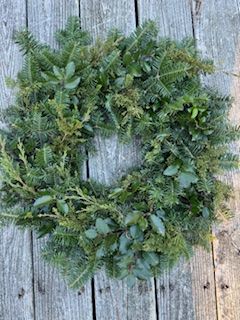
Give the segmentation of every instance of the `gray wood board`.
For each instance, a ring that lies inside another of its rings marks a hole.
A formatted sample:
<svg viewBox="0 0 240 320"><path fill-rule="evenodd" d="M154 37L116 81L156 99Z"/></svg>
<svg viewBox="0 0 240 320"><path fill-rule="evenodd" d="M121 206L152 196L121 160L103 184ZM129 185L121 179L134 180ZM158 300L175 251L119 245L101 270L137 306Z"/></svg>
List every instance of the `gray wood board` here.
<svg viewBox="0 0 240 320"><path fill-rule="evenodd" d="M29 320L34 319L34 317L32 278L33 274L32 269L31 239L31 233L28 231L19 231L16 227L11 226L0 229L0 320ZM1 0L0 13L1 18L0 25L0 42L1 46L0 55L0 110L4 109L13 101L12 97L13 95L12 91L7 88L5 81L6 77L15 77L22 63L21 55L17 47L12 40L13 32L18 29L25 27L26 21L25 0L20 0L16 2L12 0ZM1 126L5 121L1 115Z"/></svg>
<svg viewBox="0 0 240 320"><path fill-rule="evenodd" d="M213 60L219 71L219 72L204 79L206 84L218 90L224 94L230 94L235 98L229 116L233 123L239 126L240 120L239 104L240 102L240 78L225 74L221 70L232 72L240 75L240 0L235 0L221 1L209 0L207 1L199 1L197 9L193 11L194 15L195 32L198 46L204 56ZM214 228L214 232L216 238L213 243L215 268L218 319L236 320L240 319L240 267L240 235L239 231L240 221L240 199L239 195L240 185L240 171L237 170L225 175L223 179L233 185L234 191L234 197L230 203L232 209L235 214L234 218ZM239 143L235 143L230 146L232 151L239 154Z"/></svg>

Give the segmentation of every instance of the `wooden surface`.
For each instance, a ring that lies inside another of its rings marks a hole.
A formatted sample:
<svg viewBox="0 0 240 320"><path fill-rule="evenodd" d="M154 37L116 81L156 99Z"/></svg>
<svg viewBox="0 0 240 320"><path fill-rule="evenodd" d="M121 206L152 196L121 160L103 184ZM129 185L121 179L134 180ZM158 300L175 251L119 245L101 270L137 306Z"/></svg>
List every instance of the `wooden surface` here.
<svg viewBox="0 0 240 320"><path fill-rule="evenodd" d="M0 320L145 320L240 320L240 204L239 200L240 176L239 172L232 172L224 178L233 183L236 195L231 205L236 212L234 219L214 229L215 237L212 250L208 253L198 249L192 260L188 263L181 261L173 270L166 272L158 279L153 279L147 284L138 283L130 290L124 282L109 280L102 271L80 291L73 291L67 288L66 284L55 269L44 263L41 257L41 248L44 244L44 240L38 240L28 231L20 231L13 227L5 228L0 231ZM6 87L4 80L6 76L14 76L21 65L21 56L11 39L13 31L27 25L37 38L54 46L53 35L56 29L63 27L69 15L80 15L82 27L90 31L94 39L105 36L111 27L116 27L129 34L137 25L148 19L155 20L160 30L160 35L181 39L187 36L194 36L197 40L197 46L206 57L212 58L218 67L230 72L240 73L240 0L98 0L0 0L0 41L1 45L0 56L0 108L5 108L12 100L10 91ZM129 145L121 145L115 136L107 140L97 135L95 140L98 154L90 157L88 164L88 173L90 177L108 184L121 175L128 168L140 161L140 152L138 144L134 142ZM204 82L219 89L224 93L234 95L235 101L230 115L232 120L239 124L240 81L236 78L220 73L214 76L203 79ZM230 147L238 152L238 143Z"/></svg>
<svg viewBox="0 0 240 320"><path fill-rule="evenodd" d="M235 195L235 199L231 202L231 206L235 212L235 217L228 222L214 229L216 239L213 244L216 286L217 311L219 319L223 319L240 320L240 314L240 231L240 199L239 195L240 187L240 176L239 172L232 172L224 177L227 181L234 185ZM214 60L219 69L223 69L229 72L240 74L240 2L232 0L230 1L224 1L208 0L208 2L203 2L195 15L195 33L199 47L205 56ZM225 94L231 93L235 99L230 114L230 118L234 123L239 125L240 121L240 114L239 110L240 98L240 78L224 75L222 73L205 79L206 83L211 86L219 89ZM237 143L231 146L234 151L239 153L239 144Z"/></svg>
<svg viewBox="0 0 240 320"><path fill-rule="evenodd" d="M0 229L0 320L20 319L27 320L34 320L33 290L32 279L33 275L32 270L32 250L31 233L27 231L22 232L13 227ZM22 60L16 45L13 44L12 37L13 31L26 26L26 15L25 0L14 1L4 0L1 1L0 10L1 23L0 30L0 42L1 46L0 53L0 108L3 109L7 107L7 105L13 101L10 90L6 89L5 78L8 76L14 77L16 73L21 66ZM4 122L1 116L1 125Z"/></svg>

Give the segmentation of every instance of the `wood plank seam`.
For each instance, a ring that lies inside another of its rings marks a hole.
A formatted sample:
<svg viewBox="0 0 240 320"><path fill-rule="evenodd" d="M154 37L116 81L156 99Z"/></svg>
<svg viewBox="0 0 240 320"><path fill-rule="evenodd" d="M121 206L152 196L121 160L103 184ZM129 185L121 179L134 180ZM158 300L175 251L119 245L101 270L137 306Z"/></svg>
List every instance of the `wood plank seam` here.
<svg viewBox="0 0 240 320"><path fill-rule="evenodd" d="M156 320L161 320L159 316L158 300L157 287L157 280L155 276L154 279L154 290L155 298L156 314Z"/></svg>
<svg viewBox="0 0 240 320"><path fill-rule="evenodd" d="M96 310L95 295L95 281L94 277L89 281L91 281L92 299L92 316L93 320L97 320ZM88 160L89 154L87 150L85 150L86 156L85 166L86 174L86 179L88 180L90 177L89 158ZM80 0L79 2L79 18L80 16Z"/></svg>
<svg viewBox="0 0 240 320"><path fill-rule="evenodd" d="M6 320L19 319L34 320L34 312L32 282L33 269L32 268L31 233L29 230L20 230L15 226L11 224L1 229L0 232L1 243L0 247L0 268L2 277L0 280L0 320ZM27 19L26 10L26 0L13 1L9 0L2 0L0 8L1 24L1 32L0 36L2 47L0 82L1 82L1 90L0 99L1 105L0 107L3 111L9 104L14 103L14 91L9 90L6 85L5 77L9 76L15 78L17 73L21 67L22 63L22 56L12 38L14 32L22 28L26 28ZM1 126L5 120L1 114Z"/></svg>
<svg viewBox="0 0 240 320"><path fill-rule="evenodd" d="M159 313L157 299L157 280L154 276L153 283L153 287L155 303L156 320L160 320L159 317ZM135 15L136 27L138 27L140 23L139 22L139 7L138 0L134 0Z"/></svg>
<svg viewBox="0 0 240 320"><path fill-rule="evenodd" d="M194 0L188 0L189 2L190 9L191 15L192 30L193 38L196 39L195 34L195 25L194 10Z"/></svg>
<svg viewBox="0 0 240 320"><path fill-rule="evenodd" d="M216 89L223 94L233 96L234 100L230 112L229 117L236 125L240 122L239 103L240 99L239 92L240 83L238 78L232 76L231 72L238 75L239 71L240 54L239 33L240 12L239 8L240 0L233 0L223 1L219 3L214 0L208 1L202 1L201 12L198 12L198 17L195 21L197 28L197 37L199 41L198 47L202 50L205 58L212 59L217 67L227 71L217 75L206 77L206 84ZM229 201L229 204L235 213L234 217L230 220L219 225L213 227L213 232L215 239L212 245L213 251L216 303L218 319L238 320L240 318L239 297L240 288L239 283L239 252L238 250L240 238L238 233L233 240L232 230L235 229L239 221L239 171L232 171L223 176L223 179L232 184L236 199ZM239 154L239 148L236 143L230 146L231 150Z"/></svg>
<svg viewBox="0 0 240 320"><path fill-rule="evenodd" d="M31 246L31 253L32 271L32 289L33 295L32 299L33 309L33 319L36 320L36 313L35 296L35 280L34 263L34 251L33 253L34 248L33 233L33 231L30 231L30 235L31 243L30 248ZM28 30L28 0L25 0L25 4L26 20L26 27Z"/></svg>
<svg viewBox="0 0 240 320"><path fill-rule="evenodd" d="M33 231L30 231L31 247L31 254L32 270L32 286L33 298L32 296L33 300L32 302L33 306L33 319L36 320L36 313L35 296L35 278L34 261L34 244L33 235Z"/></svg>
<svg viewBox="0 0 240 320"><path fill-rule="evenodd" d="M190 0L191 4L190 2L192 20L193 36L197 44L197 40L195 32L195 28L196 20L200 13L201 7L202 9L203 0ZM214 289L214 292L216 304L215 306L216 308L216 320L218 320L219 319L218 306L217 288L216 281L216 272L214 248L214 245L212 241L211 246L211 253L213 268ZM194 4L195 2L195 6L194 8ZM212 233L213 235L213 231L212 229Z"/></svg>
<svg viewBox="0 0 240 320"><path fill-rule="evenodd" d="M135 15L136 27L139 26L139 11L138 4L138 0L134 0Z"/></svg>
<svg viewBox="0 0 240 320"><path fill-rule="evenodd" d="M213 241L211 244L212 255L213 267L214 284L214 289L216 305L216 314L217 320L220 320L219 312L218 307L218 299L217 290L216 273L216 269L215 258L216 260L214 246ZM213 235L213 230L212 233Z"/></svg>

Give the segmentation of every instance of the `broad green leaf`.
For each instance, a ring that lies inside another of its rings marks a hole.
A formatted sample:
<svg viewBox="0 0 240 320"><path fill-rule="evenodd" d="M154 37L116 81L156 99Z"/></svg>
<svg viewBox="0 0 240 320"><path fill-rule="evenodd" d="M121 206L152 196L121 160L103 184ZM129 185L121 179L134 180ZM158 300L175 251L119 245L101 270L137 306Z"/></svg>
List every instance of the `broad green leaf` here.
<svg viewBox="0 0 240 320"><path fill-rule="evenodd" d="M97 232L101 233L102 234L106 234L110 232L111 230L105 220L101 218L97 218L96 222L96 226Z"/></svg>
<svg viewBox="0 0 240 320"><path fill-rule="evenodd" d="M85 231L85 233L86 237L90 239L95 239L97 237L97 233L95 229L92 228Z"/></svg>
<svg viewBox="0 0 240 320"><path fill-rule="evenodd" d="M165 227L161 219L157 216L153 214L150 217L151 222L153 229L159 233L164 236L165 234Z"/></svg>
<svg viewBox="0 0 240 320"><path fill-rule="evenodd" d="M206 207L204 207L202 211L202 216L207 219L208 218L209 218L210 213L208 208Z"/></svg>
<svg viewBox="0 0 240 320"><path fill-rule="evenodd" d="M139 226L137 225L132 225L130 228L130 234L133 239L138 239L143 240L143 233Z"/></svg>
<svg viewBox="0 0 240 320"><path fill-rule="evenodd" d="M80 81L80 77L79 77L74 80L70 82L65 83L65 85L64 85L66 89L75 89L78 85Z"/></svg>
<svg viewBox="0 0 240 320"><path fill-rule="evenodd" d="M197 117L198 113L198 109L197 108L193 108L192 111L191 118L194 119Z"/></svg>
<svg viewBox="0 0 240 320"><path fill-rule="evenodd" d="M68 214L69 210L68 204L63 200L57 200L57 208L59 212L65 215L66 214Z"/></svg>
<svg viewBox="0 0 240 320"><path fill-rule="evenodd" d="M96 252L96 257L98 258L100 258L104 257L105 253L105 250L103 246L100 246Z"/></svg>
<svg viewBox="0 0 240 320"><path fill-rule="evenodd" d="M118 88L121 88L123 85L125 81L125 77L118 77L117 79L116 77L115 84Z"/></svg>
<svg viewBox="0 0 240 320"><path fill-rule="evenodd" d="M48 84L58 85L59 84L59 80L54 81L56 80L52 80L48 82L50 83Z"/></svg>
<svg viewBox="0 0 240 320"><path fill-rule="evenodd" d="M55 66L53 66L53 70L54 74L56 77L56 78L60 80L63 79L63 73L59 67Z"/></svg>
<svg viewBox="0 0 240 320"><path fill-rule="evenodd" d="M122 234L119 240L119 249L120 253L124 254L128 252L129 247L131 243L131 240L128 238L127 238L125 234Z"/></svg>
<svg viewBox="0 0 240 320"><path fill-rule="evenodd" d="M54 81L59 82L59 81L53 74L53 73L47 71L45 72L41 72L41 76L47 81L51 80Z"/></svg>
<svg viewBox="0 0 240 320"><path fill-rule="evenodd" d="M164 171L163 174L167 176L172 176L177 174L179 167L179 165L172 165L168 166Z"/></svg>
<svg viewBox="0 0 240 320"><path fill-rule="evenodd" d="M66 79L69 79L74 75L75 71L75 66L74 62L69 62L66 67L65 71L65 75Z"/></svg>
<svg viewBox="0 0 240 320"><path fill-rule="evenodd" d="M124 191L123 190L122 188L117 188L113 189L113 191L109 194L108 198L110 199L114 199L115 198Z"/></svg>
<svg viewBox="0 0 240 320"><path fill-rule="evenodd" d="M152 266L156 266L159 262L159 256L154 252L144 252L143 254L144 260L145 260Z"/></svg>
<svg viewBox="0 0 240 320"><path fill-rule="evenodd" d="M139 259L138 260L136 266L137 267L133 269L133 274L140 279L147 280L152 276L152 274L149 267L151 267L146 263L145 263Z"/></svg>
<svg viewBox="0 0 240 320"><path fill-rule="evenodd" d="M141 214L139 212L135 211L133 212L128 214L125 219L125 224L127 225L136 224L141 216Z"/></svg>
<svg viewBox="0 0 240 320"><path fill-rule="evenodd" d="M194 173L190 172L182 172L179 176L179 178L180 186L184 188L188 188L191 184L192 183L196 183L198 181L198 177Z"/></svg>
<svg viewBox="0 0 240 320"><path fill-rule="evenodd" d="M162 219L164 220L165 219L165 215L166 215L165 211L161 209L159 209L156 211L156 215Z"/></svg>
<svg viewBox="0 0 240 320"><path fill-rule="evenodd" d="M49 204L53 202L53 200L54 200L52 196L48 195L43 195L45 196L40 197L37 199L35 201L33 205L35 207L42 207Z"/></svg>
<svg viewBox="0 0 240 320"><path fill-rule="evenodd" d="M79 104L79 100L78 97L77 97L74 95L71 100L72 104L77 105Z"/></svg>
<svg viewBox="0 0 240 320"><path fill-rule="evenodd" d="M90 132L92 133L93 132L93 128L90 124L86 123L88 124L84 124L84 129L85 129Z"/></svg>

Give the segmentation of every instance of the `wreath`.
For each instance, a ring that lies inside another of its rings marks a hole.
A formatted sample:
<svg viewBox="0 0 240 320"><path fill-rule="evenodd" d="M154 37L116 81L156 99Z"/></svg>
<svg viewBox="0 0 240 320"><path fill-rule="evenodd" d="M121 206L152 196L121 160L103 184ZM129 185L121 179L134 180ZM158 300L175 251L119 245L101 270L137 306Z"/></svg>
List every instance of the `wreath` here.
<svg viewBox="0 0 240 320"><path fill-rule="evenodd" d="M218 92L203 85L199 76L213 73L215 69L211 61L201 59L192 39L188 39L178 42L166 38L158 39L155 24L149 21L137 28L134 33L127 37L116 30L111 31L106 39L92 42L89 34L81 30L78 19L71 17L65 29L57 32L58 49L52 49L48 46L40 43L27 31L18 32L15 39L24 55L24 64L16 80L9 81L10 86L17 88L15 103L7 108L4 114L6 125L1 131L0 152L2 220L14 219L16 225L32 227L40 237L48 235L48 240L43 252L44 257L58 267L68 279L71 287L80 287L100 269L104 267L110 277L121 279L126 278L130 285L137 279L145 280L157 275L177 262L181 256L190 257L195 245L208 247L211 239L211 226L223 216L230 216L227 202L231 194L231 188L217 178L224 170L238 167L238 157L229 151L228 144L239 137L239 130L228 122L228 113L231 103L231 98L221 96ZM141 147L141 163L130 169L111 186L101 184L89 178L83 179L83 165L94 152L94 137L99 134L109 137L115 133L124 144L137 138Z"/></svg>

